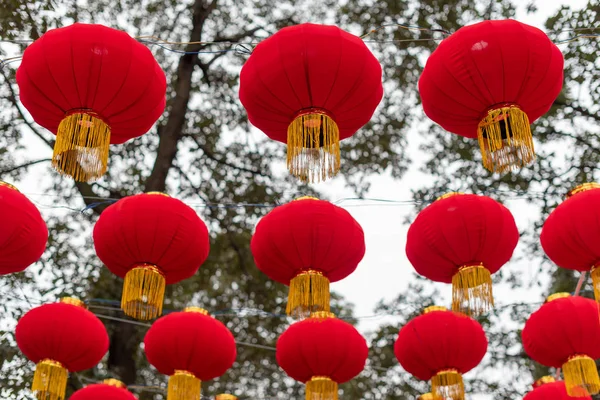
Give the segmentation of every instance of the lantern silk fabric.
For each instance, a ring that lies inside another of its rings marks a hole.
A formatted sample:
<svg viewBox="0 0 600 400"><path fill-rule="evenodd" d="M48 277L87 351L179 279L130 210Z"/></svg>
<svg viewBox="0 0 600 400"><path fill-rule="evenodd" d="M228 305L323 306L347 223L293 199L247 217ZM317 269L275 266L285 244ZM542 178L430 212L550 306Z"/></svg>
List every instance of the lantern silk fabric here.
<svg viewBox="0 0 600 400"><path fill-rule="evenodd" d="M146 133L163 113L166 102L166 76L147 47L124 32L100 25L76 23L66 27L50 30L26 49L16 76L21 101L37 123L57 135L53 164L67 174L77 174L70 163L78 162L87 168L74 177L83 180L94 179L105 173L108 144L120 144ZM77 121L67 121L70 115L77 115Z"/></svg>
<svg viewBox="0 0 600 400"><path fill-rule="evenodd" d="M102 383L103 384L95 384L89 385L75 392L68 400L136 400L138 398L126 389L125 385L118 385Z"/></svg>
<svg viewBox="0 0 600 400"><path fill-rule="evenodd" d="M0 275L21 272L35 262L39 260L45 250L48 238L48 229L38 209L30 200L11 185L0 182L0 220L2 224L0 231Z"/></svg>
<svg viewBox="0 0 600 400"><path fill-rule="evenodd" d="M526 394L523 400L573 400L573 397L569 396L566 390L565 381L559 381L557 382L553 382L545 383L537 387L533 390ZM578 399L583 400L592 400L591 396L584 394L582 396L578 396Z"/></svg>

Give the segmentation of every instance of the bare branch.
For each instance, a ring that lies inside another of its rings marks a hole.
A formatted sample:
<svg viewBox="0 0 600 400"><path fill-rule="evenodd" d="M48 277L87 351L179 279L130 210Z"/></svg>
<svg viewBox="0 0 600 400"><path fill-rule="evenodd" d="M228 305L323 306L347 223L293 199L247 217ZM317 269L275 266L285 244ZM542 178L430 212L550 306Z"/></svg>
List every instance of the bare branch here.
<svg viewBox="0 0 600 400"><path fill-rule="evenodd" d="M46 159L41 159L27 162L17 166L8 169L2 170L0 170L0 174L4 174L13 172L22 168L26 168L30 166L38 164L44 162L48 162L52 160L49 158L44 158Z"/></svg>
<svg viewBox="0 0 600 400"><path fill-rule="evenodd" d="M599 114L595 114L591 112L587 109L583 107L557 99L557 100L554 101L554 105L571 108L574 111L585 117L591 118L599 122L600 122L600 116Z"/></svg>

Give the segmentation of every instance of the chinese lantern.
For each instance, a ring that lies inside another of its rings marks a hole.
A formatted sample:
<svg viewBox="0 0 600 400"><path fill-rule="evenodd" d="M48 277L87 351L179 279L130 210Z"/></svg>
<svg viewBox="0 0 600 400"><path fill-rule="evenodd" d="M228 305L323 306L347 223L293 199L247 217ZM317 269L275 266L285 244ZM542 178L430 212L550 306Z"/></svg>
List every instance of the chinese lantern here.
<svg viewBox="0 0 600 400"><path fill-rule="evenodd" d="M48 236L48 229L39 211L33 203L13 186L0 180L0 221L2 221L2 229L0 229L0 276L23 271L29 266L40 259L46 247Z"/></svg>
<svg viewBox="0 0 600 400"><path fill-rule="evenodd" d="M20 100L36 122L56 135L52 164L59 172L71 176L78 181L90 181L101 177L107 169L109 144L120 144L146 133L163 113L166 101L166 77L148 48L135 40L126 33L100 25L76 24L48 31L26 49L16 77L20 92Z"/></svg>
<svg viewBox="0 0 600 400"><path fill-rule="evenodd" d="M523 400L570 400L574 398L567 394L565 383L562 381L556 382L554 378L550 376L544 376L533 384L534 390L526 394ZM583 400L591 400L591 398L584 389L578 388L582 393L579 397L583 397Z"/></svg>
<svg viewBox="0 0 600 400"><path fill-rule="evenodd" d="M276 347L276 358L279 365L292 379L306 384L306 400L338 400L338 385L354 378L364 369L368 354L368 349L366 341L352 325L344 321L337 319L331 312L315 312L309 318L291 325L278 339Z"/></svg>
<svg viewBox="0 0 600 400"><path fill-rule="evenodd" d="M226 326L210 316L206 310L196 307L188 307L182 312L171 313L157 320L148 331L144 340L145 353L149 363L155 367L160 373L170 376L169 380L167 400L178 400L199 399L201 394L201 381L211 380L224 374L234 364L236 357L236 344L233 336Z"/></svg>
<svg viewBox="0 0 600 400"><path fill-rule="evenodd" d="M137 400L137 397L127 390L126 386L123 382L113 379L108 379L99 384L95 384L89 385L84 388L79 390L72 395L69 400Z"/></svg>
<svg viewBox="0 0 600 400"><path fill-rule="evenodd" d="M71 298L62 298L59 303L47 304L34 308L25 314L18 322L15 333L15 339L22 353L30 360L37 364L32 385L32 389L40 400L63 400L65 396L68 372L78 372L92 368L97 365L108 350L109 341L107 332L101 321L92 313L85 308L84 303L77 299Z"/></svg>
<svg viewBox="0 0 600 400"><path fill-rule="evenodd" d="M304 197L284 205L277 207L259 221L251 242L251 248L257 267L271 279L289 286L290 288L287 306L287 313L296 317L308 317L312 311L330 311L330 299L329 284L345 278L355 270L365 254L364 233L357 221L345 210L329 202L308 197Z"/></svg>
<svg viewBox="0 0 600 400"><path fill-rule="evenodd" d="M442 42L429 58L419 81L419 90L425 115L448 131L467 138L478 138L484 167L493 172L504 172L510 169L527 165L533 161L535 156L530 124L547 112L561 91L563 82L563 56L557 46L539 29L513 20L499 20L483 22L461 28Z"/></svg>
<svg viewBox="0 0 600 400"><path fill-rule="evenodd" d="M491 275L499 270L511 257L519 239L519 233L512 215L507 208L489 197L458 193L450 193L443 196L420 212L408 230L406 249L406 255L418 274L437 282L452 283L452 310L472 315L478 315L493 307L492 282Z"/></svg>
<svg viewBox="0 0 600 400"><path fill-rule="evenodd" d="M595 301L577 296L571 296L567 293L558 293L549 297L546 303L529 317L522 332L522 339L524 350L532 359L541 364L549 367L562 368L567 392L570 396L577 397L600 393L600 381L594 360L600 359L600 324L598 316L598 307ZM585 389L586 394L580 389Z"/></svg>
<svg viewBox="0 0 600 400"><path fill-rule="evenodd" d="M408 372L417 378L423 380L431 380L432 388L432 394L435 399L442 398L456 400L463 400L465 391L462 375L476 367L482 360L487 350L488 341L482 328L475 320L465 315L447 310L443 307L433 306L425 309L423 314L409 321L400 331L394 349L395 354L402 367Z"/></svg>
<svg viewBox="0 0 600 400"><path fill-rule="evenodd" d="M103 212L95 225L93 235L96 254L112 273L124 278L124 282L121 306L126 315L146 321L162 314L165 285L177 283L194 275L208 256L210 244L207 227L192 208L180 201L162 193L145 193L121 199Z"/></svg>
<svg viewBox="0 0 600 400"><path fill-rule="evenodd" d="M333 26L317 25L308 23L284 28L274 35L258 44L241 70L239 97L248 114L249 121L272 139L287 144L287 165L290 172L303 181L316 182L333 177L340 169L340 141L351 136L370 120L383 95L382 70L378 61L360 38Z"/></svg>
<svg viewBox="0 0 600 400"><path fill-rule="evenodd" d="M554 210L549 215L543 226L540 238L541 244L547 256L559 267L579 271L591 271L596 300L600 302L600 267L600 250L597 245L600 240L600 184L594 183L587 183L578 186L569 192L567 199Z"/></svg>
<svg viewBox="0 0 600 400"><path fill-rule="evenodd" d="M215 400L237 400L237 397L233 395L229 394L220 394L216 396Z"/></svg>

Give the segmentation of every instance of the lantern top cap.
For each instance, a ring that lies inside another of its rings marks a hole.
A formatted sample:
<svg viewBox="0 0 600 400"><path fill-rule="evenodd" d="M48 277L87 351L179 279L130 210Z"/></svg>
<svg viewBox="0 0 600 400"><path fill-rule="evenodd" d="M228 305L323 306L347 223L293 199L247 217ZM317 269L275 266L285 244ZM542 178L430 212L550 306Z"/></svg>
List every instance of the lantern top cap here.
<svg viewBox="0 0 600 400"><path fill-rule="evenodd" d="M0 186L3 186L16 191L19 192L19 190L13 185L3 181L0 181Z"/></svg>
<svg viewBox="0 0 600 400"><path fill-rule="evenodd" d="M584 183L579 185L575 187L567 193L566 197L567 199L579 193L595 189L599 189L600 187L600 183L591 182L589 183Z"/></svg>
<svg viewBox="0 0 600 400"><path fill-rule="evenodd" d="M319 200L318 198L311 196L302 196L293 200L293 201L310 200Z"/></svg>
<svg viewBox="0 0 600 400"><path fill-rule="evenodd" d="M62 297L59 301L59 303L68 304L73 305L79 307L86 308L85 303L81 300L77 298L73 297Z"/></svg>
<svg viewBox="0 0 600 400"><path fill-rule="evenodd" d="M183 309L183 312L190 313L197 313L205 315L209 315L209 312L205 309L200 307L194 306L190 306Z"/></svg>
<svg viewBox="0 0 600 400"><path fill-rule="evenodd" d="M237 397L233 395L229 394L220 394L215 397L215 400L237 400Z"/></svg>
<svg viewBox="0 0 600 400"><path fill-rule="evenodd" d="M554 377L550 376L544 376L534 382L533 387L534 388L540 387L541 386L547 383L551 383L555 382L555 381Z"/></svg>
<svg viewBox="0 0 600 400"><path fill-rule="evenodd" d="M448 310L446 307L442 306L431 305L433 306L429 306L423 309L422 314L423 315L433 312L440 311L448 311Z"/></svg>
<svg viewBox="0 0 600 400"><path fill-rule="evenodd" d="M114 387L126 389L126 385L121 381L116 379L111 379L105 379L103 382L103 384Z"/></svg>
<svg viewBox="0 0 600 400"><path fill-rule="evenodd" d="M170 195L162 192L156 191L150 191L143 194L150 195L160 195L166 197L171 197Z"/></svg>
<svg viewBox="0 0 600 400"><path fill-rule="evenodd" d="M425 393L418 397L417 400L435 400L435 398L432 393Z"/></svg>
<svg viewBox="0 0 600 400"><path fill-rule="evenodd" d="M336 318L335 314L331 312L327 311L319 311L311 313L310 318L313 319L323 319Z"/></svg>
<svg viewBox="0 0 600 400"><path fill-rule="evenodd" d="M555 293L548 296L546 300L547 303L557 299L566 298L571 296L570 293L564 292L557 292L559 293Z"/></svg>
<svg viewBox="0 0 600 400"><path fill-rule="evenodd" d="M452 197L461 195L465 195L465 193L461 192L449 192L447 193L442 195L437 198L436 201L441 200Z"/></svg>

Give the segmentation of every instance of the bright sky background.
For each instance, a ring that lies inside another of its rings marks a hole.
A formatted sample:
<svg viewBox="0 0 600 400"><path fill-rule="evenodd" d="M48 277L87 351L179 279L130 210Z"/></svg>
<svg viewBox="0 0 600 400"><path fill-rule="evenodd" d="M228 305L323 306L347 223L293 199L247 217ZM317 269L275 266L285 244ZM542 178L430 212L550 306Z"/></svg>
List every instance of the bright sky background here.
<svg viewBox="0 0 600 400"><path fill-rule="evenodd" d="M413 270L405 255L405 243L408 226L404 224L405 217L411 213L413 205L388 205L366 201L347 201L338 205L348 209L363 227L366 236L367 248L366 256L355 273L341 282L332 285L332 289L342 294L356 306L356 316L374 315L374 306L383 298L387 300L392 299L414 279ZM411 201L411 189L418 189L432 179L419 171L420 164L416 161L403 179L398 182L386 174L371 178L372 186L366 197L406 201ZM516 19L545 30L543 25L547 17L555 12L563 4L568 4L575 8L586 6L586 0L537 0L538 12L533 15L527 15L524 11L524 4ZM541 300L541 292L534 290L512 291L503 287L495 287L495 297L499 305L509 302L536 302ZM535 211L523 200L516 199L507 204L514 215L520 230L524 230L535 217ZM333 200L354 197L353 193L343 185L343 180L338 179L314 186ZM364 333L373 332L386 318L367 318L360 321L359 330ZM39 179L25 180L17 184L24 194L40 193L35 183ZM32 141L30 159L49 157L47 147L38 145ZM528 277L534 279L535 267L527 264L512 262L504 268L525 270ZM417 132L408 132L410 145L406 151L419 155L419 137ZM441 304L449 305L450 286L442 284L435 284L447 298L439 300ZM32 168L32 174L47 174L49 166ZM52 203L52 199L34 196L33 199L48 204ZM488 400L487 396L472 396L476 400Z"/></svg>

